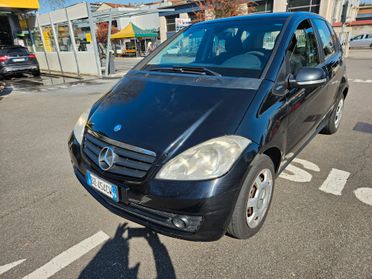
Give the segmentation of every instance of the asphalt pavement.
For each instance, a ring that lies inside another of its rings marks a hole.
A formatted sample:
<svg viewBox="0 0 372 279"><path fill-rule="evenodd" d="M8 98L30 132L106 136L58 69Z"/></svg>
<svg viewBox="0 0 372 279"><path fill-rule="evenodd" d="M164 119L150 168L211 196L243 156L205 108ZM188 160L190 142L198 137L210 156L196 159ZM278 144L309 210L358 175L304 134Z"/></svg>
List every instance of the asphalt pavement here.
<svg viewBox="0 0 372 279"><path fill-rule="evenodd" d="M66 88L59 88L31 93L26 90L15 90L0 100L0 278L110 278L365 278L372 279L372 129L372 51L367 51L359 57L356 53L347 60L350 83L350 90L346 101L343 121L337 134L331 136L319 135L309 144L277 181L271 208L262 230L250 240L237 240L227 236L217 241L204 243L179 240L158 234L112 214L96 202L82 187L73 174L67 147L67 139L79 115L104 93L115 84L116 80L108 80Z"/></svg>

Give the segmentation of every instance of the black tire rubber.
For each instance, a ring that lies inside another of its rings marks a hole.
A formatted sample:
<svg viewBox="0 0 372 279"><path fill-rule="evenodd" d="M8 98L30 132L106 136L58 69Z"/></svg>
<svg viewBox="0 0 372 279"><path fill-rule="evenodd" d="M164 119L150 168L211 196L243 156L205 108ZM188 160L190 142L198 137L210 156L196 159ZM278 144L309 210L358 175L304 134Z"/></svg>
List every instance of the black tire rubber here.
<svg viewBox="0 0 372 279"><path fill-rule="evenodd" d="M272 160L268 156L264 155L260 155L255 161L253 167L247 175L244 182L238 197L231 219L227 229L227 233L231 236L238 239L246 239L251 237L257 233L260 229L265 221L268 212L270 208L272 198L275 186L275 171L274 166ZM248 199L249 193L254 184L254 180L263 169L268 169L271 171L273 180L272 190L272 194L269 203L268 208L265 215L259 224L254 228L249 227L246 221L246 206Z"/></svg>
<svg viewBox="0 0 372 279"><path fill-rule="evenodd" d="M32 71L32 75L35 77L36 77L40 76L41 72L40 74L40 70L38 70L33 72Z"/></svg>
<svg viewBox="0 0 372 279"><path fill-rule="evenodd" d="M322 129L320 133L323 134L329 135L333 134L337 132L340 126L340 124L337 128L335 125L335 121L337 106L339 102L341 99L342 97L344 100L344 96L342 94L337 100L336 105L330 117L329 118L327 125ZM341 120L342 122L342 117Z"/></svg>

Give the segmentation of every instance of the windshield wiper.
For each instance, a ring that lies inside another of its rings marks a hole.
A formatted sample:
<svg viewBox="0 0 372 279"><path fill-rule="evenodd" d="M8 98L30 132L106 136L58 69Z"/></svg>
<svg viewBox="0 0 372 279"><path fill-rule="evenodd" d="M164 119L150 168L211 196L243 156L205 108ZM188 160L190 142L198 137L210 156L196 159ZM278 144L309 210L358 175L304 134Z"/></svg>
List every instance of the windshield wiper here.
<svg viewBox="0 0 372 279"><path fill-rule="evenodd" d="M173 67L167 67L151 68L148 70L153 71L159 71L172 72L176 72L190 74L210 75L215 76L220 76L222 75L214 71L204 67L200 67L182 66L175 66Z"/></svg>

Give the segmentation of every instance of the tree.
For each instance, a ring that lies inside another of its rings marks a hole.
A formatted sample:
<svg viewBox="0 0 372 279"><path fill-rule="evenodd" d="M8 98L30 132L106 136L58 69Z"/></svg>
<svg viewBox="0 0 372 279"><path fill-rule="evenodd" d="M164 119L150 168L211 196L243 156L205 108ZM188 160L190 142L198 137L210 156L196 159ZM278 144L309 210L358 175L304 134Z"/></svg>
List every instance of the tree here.
<svg viewBox="0 0 372 279"><path fill-rule="evenodd" d="M235 16L244 14L248 13L254 9L253 1L241 0L197 0L196 3L199 9L199 12L196 12L197 20L201 21L212 18L221 18Z"/></svg>
<svg viewBox="0 0 372 279"><path fill-rule="evenodd" d="M97 24L96 36L98 43L101 43L106 46L107 44L108 31L109 23L107 22L101 22ZM118 32L118 29L114 26L112 24L111 30L111 34Z"/></svg>

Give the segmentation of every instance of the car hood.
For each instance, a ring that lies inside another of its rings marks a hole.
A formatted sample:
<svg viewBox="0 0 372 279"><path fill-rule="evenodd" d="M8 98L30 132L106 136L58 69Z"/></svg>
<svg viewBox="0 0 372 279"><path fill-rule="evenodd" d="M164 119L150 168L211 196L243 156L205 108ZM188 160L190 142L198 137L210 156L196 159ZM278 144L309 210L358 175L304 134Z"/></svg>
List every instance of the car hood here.
<svg viewBox="0 0 372 279"><path fill-rule="evenodd" d="M196 144L212 138L228 134L234 134L256 92L260 85L261 81L257 79L220 77L153 72L131 71L110 90L95 106L88 122L89 128L109 138L132 145L153 151L158 154L166 153L170 155L184 150Z"/></svg>

